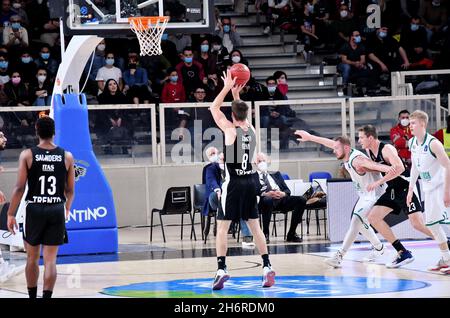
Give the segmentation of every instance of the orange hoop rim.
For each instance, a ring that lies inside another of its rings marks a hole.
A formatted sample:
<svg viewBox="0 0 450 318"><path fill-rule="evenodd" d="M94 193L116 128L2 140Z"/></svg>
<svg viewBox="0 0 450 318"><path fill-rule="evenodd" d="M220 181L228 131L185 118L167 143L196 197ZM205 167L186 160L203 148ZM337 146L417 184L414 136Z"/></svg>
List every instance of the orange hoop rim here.
<svg viewBox="0 0 450 318"><path fill-rule="evenodd" d="M168 22L170 17L166 16L140 16L138 17L130 17L129 16L128 21L131 25L135 27L140 26L140 23L142 23L143 29L146 29L148 25L153 26L159 23L164 23Z"/></svg>

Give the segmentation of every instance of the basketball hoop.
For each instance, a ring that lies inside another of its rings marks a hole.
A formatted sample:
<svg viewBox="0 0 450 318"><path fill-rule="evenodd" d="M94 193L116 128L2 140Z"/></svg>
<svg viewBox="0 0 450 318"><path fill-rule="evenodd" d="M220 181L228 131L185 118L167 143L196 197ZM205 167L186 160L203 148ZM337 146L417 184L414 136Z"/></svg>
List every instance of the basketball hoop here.
<svg viewBox="0 0 450 318"><path fill-rule="evenodd" d="M161 38L164 31L166 27L169 17L161 16L156 16L154 17L131 17L127 19L130 24L131 30L135 33L138 39L140 46L141 51L140 56L148 55L162 55L161 44Z"/></svg>

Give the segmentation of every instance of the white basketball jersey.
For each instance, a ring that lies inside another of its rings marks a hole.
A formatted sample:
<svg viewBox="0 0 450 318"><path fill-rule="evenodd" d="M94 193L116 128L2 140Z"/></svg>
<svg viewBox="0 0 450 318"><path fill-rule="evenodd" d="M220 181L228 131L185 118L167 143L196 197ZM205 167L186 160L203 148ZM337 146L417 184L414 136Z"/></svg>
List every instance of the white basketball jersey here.
<svg viewBox="0 0 450 318"><path fill-rule="evenodd" d="M412 138L409 143L409 149L411 150L412 158L412 162L415 166L419 173L422 180L423 188L424 192L430 191L436 188L436 187L443 186L445 181L445 173L444 169L440 164L435 155L430 148L430 144L432 140L437 139L431 135L427 133L425 136L423 143L419 145L416 137Z"/></svg>
<svg viewBox="0 0 450 318"><path fill-rule="evenodd" d="M382 177L381 173L377 172L367 172L361 175L355 170L352 164L353 160L358 156L362 156L369 159L365 154L358 150L352 149L350 153L349 160L343 163L350 175L354 185L357 192L360 197L372 197L377 198L381 196L385 191L385 185L376 189L375 191L369 192L367 190L367 186L381 179Z"/></svg>

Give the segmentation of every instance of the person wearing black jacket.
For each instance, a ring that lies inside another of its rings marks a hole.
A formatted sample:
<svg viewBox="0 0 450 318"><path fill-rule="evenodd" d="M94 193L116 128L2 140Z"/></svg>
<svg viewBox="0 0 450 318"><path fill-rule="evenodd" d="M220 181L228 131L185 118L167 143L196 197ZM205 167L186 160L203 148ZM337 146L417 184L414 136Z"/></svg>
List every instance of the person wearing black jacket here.
<svg viewBox="0 0 450 318"><path fill-rule="evenodd" d="M302 218L306 204L306 199L302 196L292 196L290 191L279 171L275 172L268 172L267 168L269 159L269 157L263 153L259 153L256 157L256 162L258 169L257 174L254 174L258 192L261 198L258 206L260 214L262 214L263 228L267 243L269 243L269 226L273 210L279 210L285 212L292 211L291 224L286 239L287 242L302 242L302 238L296 233L296 229Z"/></svg>

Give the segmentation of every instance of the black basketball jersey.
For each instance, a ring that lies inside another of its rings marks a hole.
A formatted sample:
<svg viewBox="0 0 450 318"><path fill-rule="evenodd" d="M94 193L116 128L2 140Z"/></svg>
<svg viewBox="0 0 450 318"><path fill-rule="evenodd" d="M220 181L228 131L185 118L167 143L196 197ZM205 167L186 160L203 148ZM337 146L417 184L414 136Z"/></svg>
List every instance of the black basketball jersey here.
<svg viewBox="0 0 450 318"><path fill-rule="evenodd" d="M28 171L28 192L26 198L28 202L48 204L62 203L66 201L65 194L65 187L67 176L67 171L65 163L65 153L64 149L57 147L51 150L48 150L37 147L31 148L32 154L32 164Z"/></svg>
<svg viewBox="0 0 450 318"><path fill-rule="evenodd" d="M405 171L399 176L387 182L388 187L399 188L405 188L409 187L409 183L408 181L403 178L405 178L409 177L409 172L405 167ZM385 160L383 156L382 151L386 144L382 142L380 142L380 143L377 156L375 156L373 152L369 150L370 157L373 161L381 164L390 165ZM383 177L386 173L382 173Z"/></svg>
<svg viewBox="0 0 450 318"><path fill-rule="evenodd" d="M256 148L256 136L253 129L251 127L246 131L239 127L236 127L236 139L232 145L226 145L224 154L225 168L231 177L237 177L249 175L253 173L252 162L252 157Z"/></svg>

